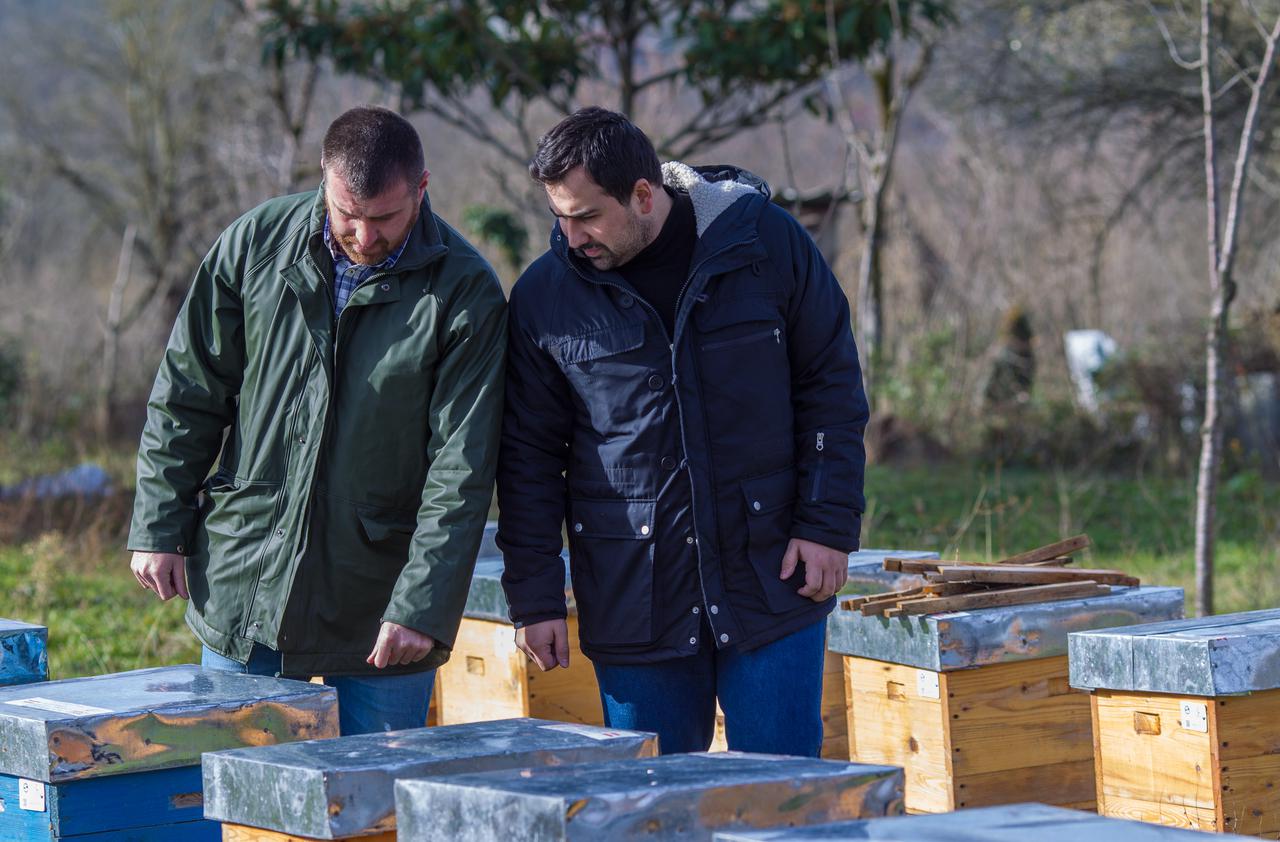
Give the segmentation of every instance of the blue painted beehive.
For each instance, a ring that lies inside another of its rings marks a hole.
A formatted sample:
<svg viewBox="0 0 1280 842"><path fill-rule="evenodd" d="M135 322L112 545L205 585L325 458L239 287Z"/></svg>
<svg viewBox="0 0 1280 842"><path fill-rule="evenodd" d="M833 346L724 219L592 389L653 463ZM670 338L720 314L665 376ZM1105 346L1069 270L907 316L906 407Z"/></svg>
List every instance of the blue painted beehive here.
<svg viewBox="0 0 1280 842"><path fill-rule="evenodd" d="M217 840L221 834L217 823L204 821L200 760L202 752L338 735L336 693L332 688L296 681L205 670L186 665L27 685L0 688L0 839L27 842L74 840L81 842L156 842L160 840Z"/></svg>
<svg viewBox="0 0 1280 842"><path fill-rule="evenodd" d="M23 684L47 680L48 676L47 653L47 631L45 627L8 619L0 618L0 686Z"/></svg>

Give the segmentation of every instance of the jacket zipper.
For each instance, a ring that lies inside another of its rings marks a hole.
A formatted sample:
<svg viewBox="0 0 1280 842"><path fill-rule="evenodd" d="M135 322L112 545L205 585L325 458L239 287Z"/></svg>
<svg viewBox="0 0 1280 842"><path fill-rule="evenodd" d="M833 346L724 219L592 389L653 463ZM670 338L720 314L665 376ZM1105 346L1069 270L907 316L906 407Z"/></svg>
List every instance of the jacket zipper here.
<svg viewBox="0 0 1280 842"><path fill-rule="evenodd" d="M775 328L766 331L701 345L700 350L708 351L738 346L755 342L769 338L771 335L780 346L780 329Z"/></svg>
<svg viewBox="0 0 1280 842"><path fill-rule="evenodd" d="M814 473L814 478L810 498L810 502L817 502L821 500L822 483L824 472L824 443L825 433L821 431L816 433L815 445L815 449L817 453L817 464Z"/></svg>
<svg viewBox="0 0 1280 842"><path fill-rule="evenodd" d="M614 288L632 296L644 306L653 316L669 346L672 374L671 383L677 406L681 444L684 454L683 460L687 463L688 448L685 430L683 407L677 386L676 360L673 337L667 333L666 327L656 309L641 296L618 283L601 278L591 279L569 259L565 259L569 266L585 281ZM679 326L679 313L682 300L694 277L713 259L745 243L745 241L728 245L703 258L689 273L676 299L676 325ZM698 580L704 606L708 603L702 571L701 541L695 540L694 547L698 562ZM691 508L695 515L693 525L696 534L697 495L695 486L690 475ZM708 611L707 620L714 633L715 629L714 623Z"/></svg>

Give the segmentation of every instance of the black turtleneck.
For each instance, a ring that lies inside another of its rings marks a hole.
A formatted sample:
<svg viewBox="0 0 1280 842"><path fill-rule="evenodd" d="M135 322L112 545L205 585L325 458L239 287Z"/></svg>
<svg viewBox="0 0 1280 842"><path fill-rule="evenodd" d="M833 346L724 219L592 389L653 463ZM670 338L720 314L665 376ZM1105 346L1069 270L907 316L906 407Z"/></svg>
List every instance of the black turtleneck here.
<svg viewBox="0 0 1280 842"><path fill-rule="evenodd" d="M666 327L669 336L673 335L677 301L687 279L696 240L696 224L692 204L688 194L665 188L672 199L672 208L657 238L633 258L616 269L636 290L639 295L656 309Z"/></svg>

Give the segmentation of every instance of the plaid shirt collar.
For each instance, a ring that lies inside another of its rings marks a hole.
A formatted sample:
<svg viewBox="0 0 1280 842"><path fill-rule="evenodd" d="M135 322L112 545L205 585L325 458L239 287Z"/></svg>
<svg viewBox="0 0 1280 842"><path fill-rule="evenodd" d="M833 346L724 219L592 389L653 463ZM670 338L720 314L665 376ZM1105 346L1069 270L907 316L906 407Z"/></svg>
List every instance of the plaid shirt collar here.
<svg viewBox="0 0 1280 842"><path fill-rule="evenodd" d="M341 313L355 289L376 271L388 270L394 266L405 249L412 233L408 234L398 248L379 264L371 266L353 263L340 246L331 233L330 218L326 212L323 231L323 239L334 260L334 296L335 318Z"/></svg>

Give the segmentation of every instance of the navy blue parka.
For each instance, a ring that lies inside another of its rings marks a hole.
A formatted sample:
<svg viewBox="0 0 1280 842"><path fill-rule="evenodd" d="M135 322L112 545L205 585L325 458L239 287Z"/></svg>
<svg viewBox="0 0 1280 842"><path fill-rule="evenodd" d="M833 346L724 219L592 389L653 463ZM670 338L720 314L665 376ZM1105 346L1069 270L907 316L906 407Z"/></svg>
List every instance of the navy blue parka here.
<svg viewBox="0 0 1280 842"><path fill-rule="evenodd" d="M778 579L788 539L802 538L849 552L858 547L863 498L864 432L868 413L845 295L807 232L786 212L769 202L766 184L733 167L694 168L672 162L663 167L666 185L690 193L699 237L677 309L674 337L657 314L616 271L599 271L572 253L557 224L549 248L517 281L510 298L506 398L498 476L500 515L498 541L506 559L503 580L513 621L523 625L566 616L561 529L566 526L583 652L601 663L646 663L691 655L701 646L755 648L823 618L835 600L817 603L796 593L804 578ZM712 629L712 641L702 641L704 618Z"/></svg>

